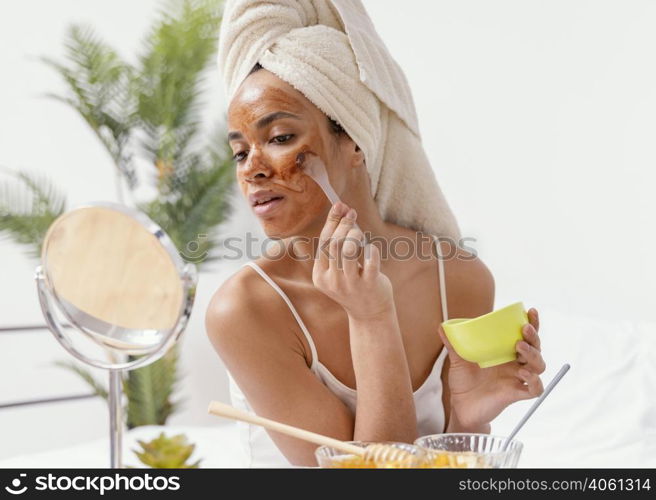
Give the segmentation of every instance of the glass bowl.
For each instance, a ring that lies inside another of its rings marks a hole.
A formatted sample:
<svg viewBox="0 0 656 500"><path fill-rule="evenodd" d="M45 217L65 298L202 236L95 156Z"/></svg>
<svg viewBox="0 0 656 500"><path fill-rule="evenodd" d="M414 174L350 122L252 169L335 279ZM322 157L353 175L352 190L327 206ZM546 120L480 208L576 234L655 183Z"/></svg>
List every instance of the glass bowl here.
<svg viewBox="0 0 656 500"><path fill-rule="evenodd" d="M416 440L414 444L427 450L427 454L425 466L431 468L515 468L519 460L523 446L521 442L513 439L505 451L501 451L506 439L505 437L486 434L468 433L445 433L425 436Z"/></svg>
<svg viewBox="0 0 656 500"><path fill-rule="evenodd" d="M364 448L373 444L385 444L409 452L412 456L411 460L397 461L385 461L377 462L365 460L364 458L350 454L329 446L320 446L315 450L315 454L319 467L325 468L422 468L428 452L422 447L407 443L397 442L386 442L380 443L356 441L350 441L347 443Z"/></svg>

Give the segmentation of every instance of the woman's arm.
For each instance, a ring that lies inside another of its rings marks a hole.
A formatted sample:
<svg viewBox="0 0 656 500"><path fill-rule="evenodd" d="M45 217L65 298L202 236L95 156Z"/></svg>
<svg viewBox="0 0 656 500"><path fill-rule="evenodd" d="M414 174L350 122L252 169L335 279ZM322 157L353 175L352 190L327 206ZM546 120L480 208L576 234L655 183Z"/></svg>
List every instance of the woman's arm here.
<svg viewBox="0 0 656 500"><path fill-rule="evenodd" d="M486 368L480 368L477 364L466 361L457 354L450 344L441 325L438 331L448 353L448 362L442 376L446 378L444 386L449 390L448 400L450 420L446 428L451 432L490 432L490 421L498 416L501 411L514 402L539 396L543 390L539 375L545 371L545 363L540 351L540 339L538 333L539 323L537 310L531 308L527 311L529 322L522 327L523 341L516 342L517 360ZM476 317L494 310L494 281L490 272L478 258L472 260L454 261L450 263L451 271L447 270L447 275L455 270L457 286L453 300L455 311L450 307L451 317ZM453 299L450 293L449 302Z"/></svg>
<svg viewBox="0 0 656 500"><path fill-rule="evenodd" d="M207 310L205 323L207 334L213 346L252 407L258 415L342 440L353 440L354 418L351 412L309 369L304 353L303 344L289 326L284 303L273 300L267 284L253 273L242 272L227 280L214 295ZM316 466L314 452L316 445L273 432L268 432L276 445L293 465Z"/></svg>
<svg viewBox="0 0 656 500"><path fill-rule="evenodd" d="M402 441L411 442L417 437L416 416L410 374L396 313L391 282L380 270L380 253L377 247L371 244L365 245L363 264L359 265L360 244L365 237L355 224L356 212L341 202L333 206L319 238L319 251L313 267L313 281L316 287L343 307L349 319L349 334L352 360L358 393L354 433L354 439L366 441Z"/></svg>
<svg viewBox="0 0 656 500"><path fill-rule="evenodd" d="M416 416L410 376L395 309L393 308L375 318L361 319L349 317L352 357L358 392L354 439L364 441L392 441L413 442L417 437Z"/></svg>
<svg viewBox="0 0 656 500"><path fill-rule="evenodd" d="M481 259L464 249L453 246L449 241L440 241L442 255L454 255L454 259L445 263L445 274L446 282L451 284L447 287L448 300L450 317L473 318L490 312L494 309L495 295L495 284L493 274ZM447 356L442 372L443 402L445 410L446 424L445 432L456 433L468 432L477 433L490 433L491 427L489 423L478 424L473 426L463 424L452 409L449 377L450 369L450 360Z"/></svg>

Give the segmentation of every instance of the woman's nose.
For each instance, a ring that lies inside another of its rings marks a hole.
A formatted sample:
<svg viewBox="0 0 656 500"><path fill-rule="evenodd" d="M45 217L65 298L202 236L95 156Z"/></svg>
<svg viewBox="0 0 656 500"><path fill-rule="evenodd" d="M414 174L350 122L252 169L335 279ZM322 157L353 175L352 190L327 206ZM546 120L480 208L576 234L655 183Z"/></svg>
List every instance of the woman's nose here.
<svg viewBox="0 0 656 500"><path fill-rule="evenodd" d="M251 153L245 163L242 172L242 177L247 181L253 181L268 178L271 174L271 168L260 152L254 149Z"/></svg>

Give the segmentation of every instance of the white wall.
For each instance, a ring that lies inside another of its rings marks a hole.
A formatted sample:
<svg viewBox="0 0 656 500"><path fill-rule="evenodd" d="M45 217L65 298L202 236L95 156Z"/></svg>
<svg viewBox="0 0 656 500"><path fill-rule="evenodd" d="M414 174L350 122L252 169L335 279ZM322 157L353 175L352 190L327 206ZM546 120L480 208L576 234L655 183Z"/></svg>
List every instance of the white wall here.
<svg viewBox="0 0 656 500"><path fill-rule="evenodd" d="M478 238L481 255L496 274L498 290L504 295L563 305L577 311L621 317L649 317L656 302L656 263L650 256L656 240L652 218L656 211L654 196L656 151L652 146L656 132L656 67L649 63L656 40L656 3L647 1L473 1L407 2L401 17L397 1L366 2L380 32L405 70L414 92L426 147L435 169L465 233Z"/></svg>
<svg viewBox="0 0 656 500"><path fill-rule="evenodd" d="M425 144L442 187L459 220L464 234L477 238L476 248L495 274L499 301L522 299L529 305L552 304L562 309L611 318L651 318L656 295L656 265L649 252L656 242L652 219L656 206L653 195L656 127L656 66L651 62L656 41L656 3L648 1L554 0L547 2L516 0L479 1L365 0L372 19L411 82ZM27 58L32 55L61 55L64 30L69 22L88 21L125 56L133 54L159 3L153 0L100 2L27 0L0 5L0 164L47 173L68 194L71 204L114 197L112 165L82 121L64 105L37 97L44 92L63 89L57 77L43 65ZM108 422L101 402L91 401L0 411L0 458L104 435ZM0 402L86 390L72 375L47 366L50 360L67 358L48 333L27 333L18 335L0 335ZM204 411L209 398L226 398L225 376L202 331L204 310L213 291L235 265L201 275L197 303L183 343L186 409L171 420L178 423L213 423ZM6 241L0 245L0 326L41 322L33 281L34 261L26 260L21 249ZM223 104L215 93L207 113L221 113Z"/></svg>

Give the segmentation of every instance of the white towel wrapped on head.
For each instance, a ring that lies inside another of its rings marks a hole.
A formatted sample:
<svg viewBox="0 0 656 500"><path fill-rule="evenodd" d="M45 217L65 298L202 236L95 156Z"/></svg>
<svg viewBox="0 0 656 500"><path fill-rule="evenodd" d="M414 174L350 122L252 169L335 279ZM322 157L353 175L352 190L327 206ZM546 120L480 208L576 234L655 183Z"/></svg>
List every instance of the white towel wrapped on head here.
<svg viewBox="0 0 656 500"><path fill-rule="evenodd" d="M448 237L457 241L460 236L458 225L440 189L421 142L414 103L406 78L380 38L360 0L227 0L220 32L218 61L228 100L232 99L238 87L256 63L291 85L328 116L339 123L362 150L371 182L371 192L384 220L441 237Z"/></svg>

